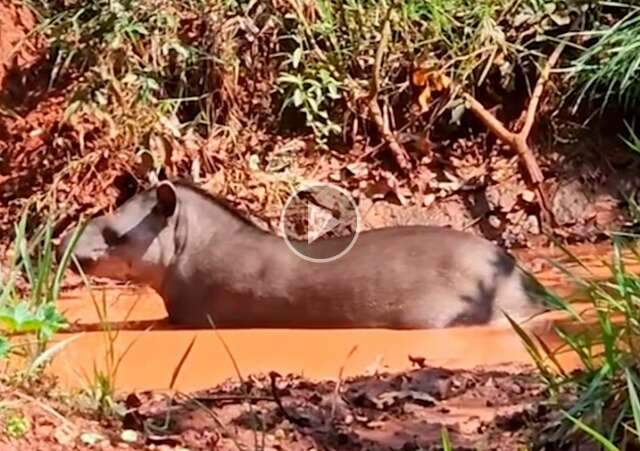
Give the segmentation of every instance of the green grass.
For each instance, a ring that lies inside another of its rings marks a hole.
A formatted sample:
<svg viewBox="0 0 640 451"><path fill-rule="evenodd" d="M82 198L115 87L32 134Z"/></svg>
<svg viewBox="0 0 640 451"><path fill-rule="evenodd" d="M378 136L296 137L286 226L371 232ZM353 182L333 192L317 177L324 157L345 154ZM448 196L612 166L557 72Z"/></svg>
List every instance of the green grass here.
<svg viewBox="0 0 640 451"><path fill-rule="evenodd" d="M640 381L640 367L638 363L638 351L640 331L640 277L626 270L622 256L624 248L634 258L640 259L640 255L634 245L627 247L628 241L616 236L613 241L612 259L608 264L611 274L608 281L596 282L573 275L574 279L586 291L589 309L583 313L595 318L594 324L571 331L558 327L557 332L562 339L562 346L552 350L544 346L515 325L534 361L540 370L554 398L563 393L574 393L574 401L569 405L559 405L565 412L566 421L559 427L558 436L571 440L576 431L587 433L608 449L616 449L612 444L623 444L638 443L637 431L640 424L640 405L637 394ZM582 369L578 372L567 373L560 366L557 358L563 352L571 352L578 356ZM576 264L582 264L577 257L566 251Z"/></svg>
<svg viewBox="0 0 640 451"><path fill-rule="evenodd" d="M26 359L29 376L41 369L55 352L59 351L62 345L58 344L48 349L48 344L55 333L66 327L67 322L57 309L56 304L59 294L64 271L69 262L71 245L73 246L78 235L73 235L69 248L65 250L60 261L56 265L53 238L53 227L51 222L46 222L35 230L30 238L27 237L27 224L30 211L27 207L15 229L15 238L12 248L13 257L8 269L8 274L0 274L0 359L6 359L14 355ZM22 275L28 287L25 291L18 289L18 280Z"/></svg>
<svg viewBox="0 0 640 451"><path fill-rule="evenodd" d="M620 11L626 13L622 19L603 29L581 33L583 37L593 42L570 64L576 78L574 89L577 96L576 105L580 105L583 101L591 101L592 105L598 101L600 112L613 103L623 106L627 110L634 110L640 98L640 8L636 6L621 4Z"/></svg>

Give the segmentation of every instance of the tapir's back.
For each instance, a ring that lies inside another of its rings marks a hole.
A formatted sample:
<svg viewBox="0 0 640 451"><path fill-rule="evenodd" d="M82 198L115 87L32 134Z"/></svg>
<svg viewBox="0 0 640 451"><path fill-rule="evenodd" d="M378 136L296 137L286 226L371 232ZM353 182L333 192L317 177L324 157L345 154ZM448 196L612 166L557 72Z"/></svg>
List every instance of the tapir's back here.
<svg viewBox="0 0 640 451"><path fill-rule="evenodd" d="M440 227L420 226L409 226L373 230L362 233L351 251L336 261L327 264L299 263L306 269L297 283L299 295L311 302L318 298L318 314L361 323L369 322L370 327L427 328L469 324L484 324L503 317L501 309L518 319L543 309L526 291L525 276L517 267L512 257L489 241L470 234ZM323 245L321 241L316 241L318 247Z"/></svg>

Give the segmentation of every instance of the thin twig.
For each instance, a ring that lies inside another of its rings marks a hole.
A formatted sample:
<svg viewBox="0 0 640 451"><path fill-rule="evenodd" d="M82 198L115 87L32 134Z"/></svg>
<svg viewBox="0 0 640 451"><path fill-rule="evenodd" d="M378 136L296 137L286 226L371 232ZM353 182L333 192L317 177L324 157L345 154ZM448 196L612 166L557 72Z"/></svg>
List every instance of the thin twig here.
<svg viewBox="0 0 640 451"><path fill-rule="evenodd" d="M348 361L358 348L358 346L356 343L351 349L347 355L343 364L340 368L338 375L338 379L336 383L332 398L330 416L330 420L333 421L335 415L339 393L343 380L343 376L344 370Z"/></svg>
<svg viewBox="0 0 640 451"><path fill-rule="evenodd" d="M304 417L297 415L293 415L288 412L285 408L279 395L278 390L276 385L276 381L279 376L279 374L272 370L269 374L271 381L271 387L272 395L277 406L280 412L288 421L301 427L308 427L310 423L308 419Z"/></svg>
<svg viewBox="0 0 640 451"><path fill-rule="evenodd" d="M203 395L193 396L193 398L201 402L214 403L236 403L244 401L245 402L249 401L254 402L264 401L265 402L275 402L275 398L267 396L239 395L233 395L230 394L226 395Z"/></svg>
<svg viewBox="0 0 640 451"><path fill-rule="evenodd" d="M524 124L519 133L525 136L530 134L535 118L539 103L543 93L545 85L549 78L551 70L557 63L566 45L566 44L563 40L555 49L550 56L538 79L537 83L532 94L530 102L528 106Z"/></svg>
<svg viewBox="0 0 640 451"><path fill-rule="evenodd" d="M382 29L380 42L377 49L371 83L369 105L369 110L373 120L375 122L379 132L383 139L388 145L397 162L401 169L406 171L410 169L410 160L407 152L403 145L399 142L384 119L384 117L378 102L378 96L380 89L380 73L384 54L388 43L390 32L390 19L391 13L394 7L393 1L389 6L385 15Z"/></svg>

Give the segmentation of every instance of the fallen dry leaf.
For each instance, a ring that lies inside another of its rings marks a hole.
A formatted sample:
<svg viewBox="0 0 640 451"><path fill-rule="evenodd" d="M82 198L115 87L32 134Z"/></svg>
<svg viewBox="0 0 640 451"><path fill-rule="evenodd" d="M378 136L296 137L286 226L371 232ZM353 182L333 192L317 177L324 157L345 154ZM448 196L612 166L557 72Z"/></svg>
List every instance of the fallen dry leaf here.
<svg viewBox="0 0 640 451"><path fill-rule="evenodd" d="M427 110L434 93L447 91L451 85L451 79L441 71L436 69L432 69L429 65L417 68L412 74L412 81L414 85L423 88L418 100L421 113Z"/></svg>

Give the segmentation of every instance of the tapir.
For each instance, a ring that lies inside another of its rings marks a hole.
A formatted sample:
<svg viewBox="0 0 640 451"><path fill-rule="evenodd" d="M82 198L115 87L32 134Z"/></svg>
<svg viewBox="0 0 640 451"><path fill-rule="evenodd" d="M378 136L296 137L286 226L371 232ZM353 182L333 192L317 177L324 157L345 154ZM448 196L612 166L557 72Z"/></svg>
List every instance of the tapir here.
<svg viewBox="0 0 640 451"><path fill-rule="evenodd" d="M474 234L438 226L395 226L362 231L350 251L334 261L323 263L305 260L290 250L282 237L258 227L223 202L191 183L179 180L162 180L152 187L133 196L113 212L90 220L78 236L72 254L84 274L150 286L162 297L170 324L192 328L349 328L427 329L500 323L508 316L519 322L547 310L543 288L532 275L521 268L509 253L491 242ZM331 237L298 244L308 246L334 246L348 237ZM66 249L72 236L70 232L61 240L60 249Z"/></svg>

